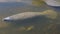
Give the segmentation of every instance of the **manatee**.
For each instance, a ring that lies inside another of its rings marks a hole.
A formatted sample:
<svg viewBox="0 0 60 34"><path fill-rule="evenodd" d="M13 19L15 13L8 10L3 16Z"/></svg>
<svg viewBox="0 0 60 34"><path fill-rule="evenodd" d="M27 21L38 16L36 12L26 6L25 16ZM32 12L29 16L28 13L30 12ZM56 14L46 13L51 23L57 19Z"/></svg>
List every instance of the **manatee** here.
<svg viewBox="0 0 60 34"><path fill-rule="evenodd" d="M38 17L42 18L40 17L44 18L45 16L46 18L53 19L57 18L57 12L53 10L44 10L46 11L38 12L25 12L17 14L10 16L9 16L5 18L3 18L3 21L12 21L21 20L19 21L23 20L28 19L28 20L32 18L40 16Z"/></svg>

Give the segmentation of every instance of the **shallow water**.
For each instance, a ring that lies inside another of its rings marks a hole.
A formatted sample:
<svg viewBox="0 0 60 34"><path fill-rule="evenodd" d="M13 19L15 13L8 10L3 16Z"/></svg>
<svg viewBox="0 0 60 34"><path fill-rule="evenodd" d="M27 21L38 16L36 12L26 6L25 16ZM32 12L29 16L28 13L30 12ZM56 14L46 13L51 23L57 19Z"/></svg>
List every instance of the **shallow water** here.
<svg viewBox="0 0 60 34"><path fill-rule="evenodd" d="M47 25L49 25L51 28L55 28L55 26L50 26L49 23L46 24L44 23L42 24L42 23L39 23L39 20L37 24L36 22L28 23L26 24L26 23L23 23L21 24L19 21L18 23L20 23L20 24L16 24L16 23L9 23L9 22L4 22L4 21L2 21L3 18L7 17L7 16L14 15L14 14L17 14L22 12L28 12L29 11L37 12L37 11L40 12L40 11L44 11L44 10L50 9L50 7L47 7L47 5L46 6L41 6L41 7L32 6L32 5L31 6L26 4L22 4L22 3L15 3L15 4L14 3L13 4L11 3L9 5L7 3L5 3L5 6L3 2L3 5L0 5L0 34L46 34L46 32L45 31L49 32L46 30L45 29L47 29L48 26ZM51 25L56 25L56 24L51 24ZM45 26L47 27L44 29ZM28 28L30 28L30 30ZM54 30L52 30L53 32ZM50 33L52 33L51 31ZM1 3L2 4L2 3ZM13 5L14 4L14 5ZM44 31L43 30L44 30Z"/></svg>

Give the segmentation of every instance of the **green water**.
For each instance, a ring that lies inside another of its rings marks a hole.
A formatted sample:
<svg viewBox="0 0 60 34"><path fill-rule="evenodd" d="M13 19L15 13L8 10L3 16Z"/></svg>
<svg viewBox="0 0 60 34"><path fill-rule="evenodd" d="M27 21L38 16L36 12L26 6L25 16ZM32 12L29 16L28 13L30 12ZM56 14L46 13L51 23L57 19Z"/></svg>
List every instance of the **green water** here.
<svg viewBox="0 0 60 34"><path fill-rule="evenodd" d="M29 11L37 12L37 11L40 12L40 11L43 11L48 9L52 9L50 7L47 7L47 5L46 6L36 7L35 6L23 6L22 8L21 6L16 6L16 7L5 7L3 6L3 7L0 7L0 34L53 34L53 32L55 33L54 31L55 31L55 29L53 29L54 28L56 27L54 25L56 25L56 24L51 24L51 25L53 25L53 26L50 26L50 24L48 23L43 22L41 25L40 22L38 21L38 23L37 22L34 23L32 22L34 24L27 24L26 26L25 23L16 25L16 24L2 21L3 18L7 17L7 16L14 15L14 14L17 14L22 12L28 12ZM27 30L29 28L31 27L31 30ZM49 30L48 27L53 28ZM48 20L47 20L48 21ZM33 26L33 27L32 27ZM48 29L48 30L47 30ZM52 29L53 29L53 30ZM27 30L27 31L26 30ZM59 31L58 32L59 32Z"/></svg>

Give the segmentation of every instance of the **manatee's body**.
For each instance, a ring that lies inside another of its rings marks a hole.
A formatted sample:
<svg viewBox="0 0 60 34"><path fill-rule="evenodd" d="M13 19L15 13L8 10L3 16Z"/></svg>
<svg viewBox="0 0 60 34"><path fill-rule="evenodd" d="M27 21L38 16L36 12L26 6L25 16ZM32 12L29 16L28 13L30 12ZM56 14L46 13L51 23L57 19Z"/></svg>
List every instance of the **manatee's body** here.
<svg viewBox="0 0 60 34"><path fill-rule="evenodd" d="M24 20L29 18L33 18L39 16L44 16L48 18L55 19L57 15L57 13L55 11L51 10L46 10L48 11L38 12L26 12L20 13L15 15L9 16L3 19L4 21L15 20Z"/></svg>
<svg viewBox="0 0 60 34"><path fill-rule="evenodd" d="M7 21L10 20L22 20L35 17L40 15L40 13L38 12L22 12L24 13L20 13L15 15L9 16L5 18L3 19Z"/></svg>

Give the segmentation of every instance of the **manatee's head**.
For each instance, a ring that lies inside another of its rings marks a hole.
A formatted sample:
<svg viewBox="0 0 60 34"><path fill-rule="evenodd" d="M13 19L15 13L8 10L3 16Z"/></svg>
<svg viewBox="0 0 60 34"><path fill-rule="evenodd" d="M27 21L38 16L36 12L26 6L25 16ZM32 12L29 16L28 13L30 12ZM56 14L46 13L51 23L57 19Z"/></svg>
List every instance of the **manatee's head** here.
<svg viewBox="0 0 60 34"><path fill-rule="evenodd" d="M9 17L5 17L7 18L4 18L1 20L6 21L12 21L13 19Z"/></svg>

